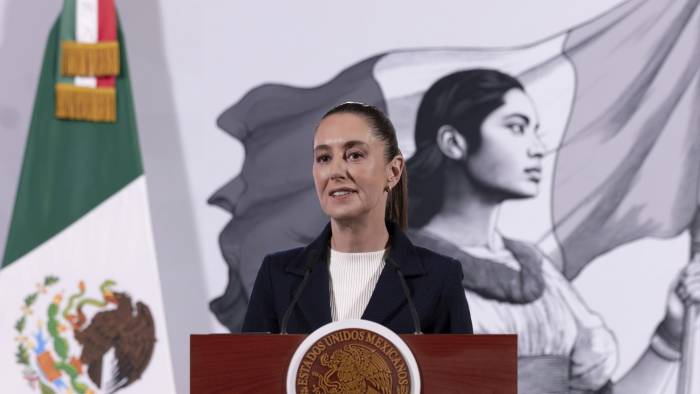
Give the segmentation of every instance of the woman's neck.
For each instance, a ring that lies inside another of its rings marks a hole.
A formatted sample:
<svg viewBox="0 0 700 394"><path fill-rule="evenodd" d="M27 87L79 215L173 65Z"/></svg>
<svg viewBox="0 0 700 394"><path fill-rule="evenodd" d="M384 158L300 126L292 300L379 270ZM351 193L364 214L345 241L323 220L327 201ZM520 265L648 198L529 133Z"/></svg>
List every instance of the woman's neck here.
<svg viewBox="0 0 700 394"><path fill-rule="evenodd" d="M493 251L498 251L504 248L502 238L496 230L498 216L502 200L489 193L466 177L456 176L448 184L442 209L422 228L456 245L466 247L485 247Z"/></svg>
<svg viewBox="0 0 700 394"><path fill-rule="evenodd" d="M370 218L362 218L364 219L342 220L331 219L331 228L332 232L331 241L331 248L340 252L371 252L385 249L389 239L389 235L384 220L370 220Z"/></svg>

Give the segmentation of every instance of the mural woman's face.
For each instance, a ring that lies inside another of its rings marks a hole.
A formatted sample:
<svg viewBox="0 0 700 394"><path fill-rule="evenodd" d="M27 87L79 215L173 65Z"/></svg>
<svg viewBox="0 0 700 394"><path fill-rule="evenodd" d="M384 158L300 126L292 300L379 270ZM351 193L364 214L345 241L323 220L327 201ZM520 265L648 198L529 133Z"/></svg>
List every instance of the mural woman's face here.
<svg viewBox="0 0 700 394"><path fill-rule="evenodd" d="M510 89L504 96L504 104L495 110L484 119L481 129L482 142L480 148L467 156L466 163L468 174L478 183L506 198L521 198L532 197L538 194L542 170L543 145L538 134L539 120L534 104L529 96L520 89Z"/></svg>
<svg viewBox="0 0 700 394"><path fill-rule="evenodd" d="M314 140L314 154L313 175L316 190L322 210L333 219L340 220L354 219L367 215L383 221L387 195L385 187L394 185L395 172L392 168L392 163L386 163L384 152L384 142L378 139L370 130L370 126L363 116L349 113L338 113L323 119L317 128Z"/></svg>

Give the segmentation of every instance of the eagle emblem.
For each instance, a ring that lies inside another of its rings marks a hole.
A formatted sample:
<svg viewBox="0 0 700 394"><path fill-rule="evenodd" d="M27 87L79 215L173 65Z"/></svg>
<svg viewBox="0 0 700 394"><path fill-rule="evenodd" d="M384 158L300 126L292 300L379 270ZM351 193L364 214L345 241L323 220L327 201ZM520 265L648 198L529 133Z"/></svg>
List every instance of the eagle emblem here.
<svg viewBox="0 0 700 394"><path fill-rule="evenodd" d="M333 352L329 357L327 353L321 356L320 363L329 369L323 374L314 371L313 375L318 379L318 384L313 386L313 393L318 394L390 394L392 389L392 378L391 371L385 360L377 354L375 350L358 344L348 344Z"/></svg>
<svg viewBox="0 0 700 394"><path fill-rule="evenodd" d="M32 389L38 389L43 394L76 393L82 394L113 393L134 383L139 379L151 360L156 342L154 321L149 307L142 302L133 302L131 296L124 292L116 291L116 283L108 278L91 292L82 280L70 289L58 289L59 277L49 276L36 285L36 290L25 297L21 315L15 324L17 348L16 361L22 368L23 377Z"/></svg>

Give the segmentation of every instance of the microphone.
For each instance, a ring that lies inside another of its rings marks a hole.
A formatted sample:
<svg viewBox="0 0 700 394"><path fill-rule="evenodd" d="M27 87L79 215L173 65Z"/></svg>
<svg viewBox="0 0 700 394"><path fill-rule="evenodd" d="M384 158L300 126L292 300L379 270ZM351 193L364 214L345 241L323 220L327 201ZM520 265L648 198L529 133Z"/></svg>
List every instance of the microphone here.
<svg viewBox="0 0 700 394"><path fill-rule="evenodd" d="M391 258L387 258L387 260L395 271L399 277L405 297L407 300L413 321L414 327L414 334L422 334L420 322L417 311L413 302L406 282L403 274L397 262Z"/></svg>
<svg viewBox="0 0 700 394"><path fill-rule="evenodd" d="M319 254L319 250L313 249L309 251L309 257L306 264L306 269L302 280L295 290L292 300L285 313L282 320L280 333L286 336L288 322L291 316L292 312L309 280L313 267L317 260Z"/></svg>

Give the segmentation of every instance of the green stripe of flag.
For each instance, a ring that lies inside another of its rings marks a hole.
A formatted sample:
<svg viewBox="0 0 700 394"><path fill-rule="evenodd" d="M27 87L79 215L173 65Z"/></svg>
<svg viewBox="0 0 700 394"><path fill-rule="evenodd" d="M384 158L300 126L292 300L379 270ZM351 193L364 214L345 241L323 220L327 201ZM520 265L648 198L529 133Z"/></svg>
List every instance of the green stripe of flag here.
<svg viewBox="0 0 700 394"><path fill-rule="evenodd" d="M60 46L63 41L76 41L76 17L75 0L64 0L64 4L62 12L59 18L59 36L57 44L59 49L55 53L57 64L55 68L56 77L58 82L72 84L74 79L71 77L63 77L61 74L61 65ZM47 62L46 56L43 62Z"/></svg>
<svg viewBox="0 0 700 394"><path fill-rule="evenodd" d="M51 30L47 45L33 112L13 214L2 265L7 266L67 227L143 173L141 161L123 37L120 29L117 36L121 44L121 74L117 79L117 123L97 123L59 120L54 117L55 105L54 88L57 76L57 57L59 45L59 19Z"/></svg>

